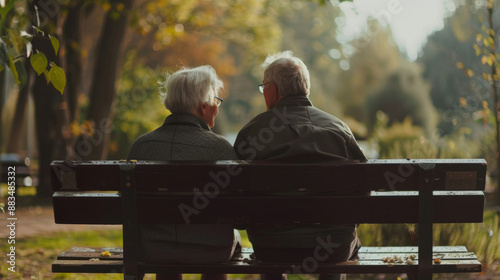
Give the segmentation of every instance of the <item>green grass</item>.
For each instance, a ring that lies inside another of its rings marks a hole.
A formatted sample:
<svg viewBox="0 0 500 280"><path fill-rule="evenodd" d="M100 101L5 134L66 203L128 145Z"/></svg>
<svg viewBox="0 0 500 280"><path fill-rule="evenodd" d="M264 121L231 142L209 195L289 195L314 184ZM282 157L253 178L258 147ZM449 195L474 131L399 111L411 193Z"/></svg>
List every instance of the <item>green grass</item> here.
<svg viewBox="0 0 500 280"><path fill-rule="evenodd" d="M486 211L482 223L448 224L435 224L433 228L433 238L435 246L446 246L465 245L469 251L475 252L478 258L484 265L488 266L500 260L500 232L499 217L494 211ZM417 236L412 233L416 230L415 225L397 224L362 224L358 230L358 234L364 246L389 246L416 246Z"/></svg>
<svg viewBox="0 0 500 280"><path fill-rule="evenodd" d="M70 279L74 280L81 279L123 279L123 275L85 274L53 274L51 271L51 264L56 258L61 251L68 250L72 247L79 246L104 246L109 247L113 246L122 247L122 235L121 230L111 230L109 231L71 232L58 234L50 237L40 237L21 239L16 239L15 249L16 255L16 274L8 271L9 265L7 262L6 256L2 253L4 259L0 265L1 269L0 278L13 279ZM2 252L8 252L10 244L2 244L1 249Z"/></svg>

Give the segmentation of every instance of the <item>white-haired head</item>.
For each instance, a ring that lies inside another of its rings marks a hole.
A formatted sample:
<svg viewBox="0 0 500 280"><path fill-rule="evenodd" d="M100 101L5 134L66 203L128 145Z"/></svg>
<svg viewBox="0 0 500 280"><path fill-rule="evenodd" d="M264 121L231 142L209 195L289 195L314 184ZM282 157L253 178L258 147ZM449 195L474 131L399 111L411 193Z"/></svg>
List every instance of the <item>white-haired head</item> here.
<svg viewBox="0 0 500 280"><path fill-rule="evenodd" d="M206 65L193 68L183 68L172 74L167 74L164 81L159 82L160 86L159 90L160 94L160 98L167 109L174 113L179 113L184 112L191 113L202 104L213 104L216 102L214 96L218 96L221 89L223 89L223 83L211 66Z"/></svg>
<svg viewBox="0 0 500 280"><path fill-rule="evenodd" d="M284 51L268 56L260 67L265 68L264 76L264 80L269 82L272 81L276 86L280 95L284 96L289 95L304 95L308 96L310 93L310 77L308 69L301 59L293 55L292 51Z"/></svg>

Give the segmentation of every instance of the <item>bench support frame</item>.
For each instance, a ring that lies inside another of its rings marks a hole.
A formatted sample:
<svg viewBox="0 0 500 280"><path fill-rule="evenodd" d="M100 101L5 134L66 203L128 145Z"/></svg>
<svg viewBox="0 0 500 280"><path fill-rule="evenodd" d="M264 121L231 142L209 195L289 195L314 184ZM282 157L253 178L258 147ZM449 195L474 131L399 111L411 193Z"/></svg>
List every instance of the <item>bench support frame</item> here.
<svg viewBox="0 0 500 280"><path fill-rule="evenodd" d="M419 243L418 247L419 249L418 253L419 257L418 275L417 279L422 280L432 280L432 269L433 239L433 192L434 172L435 164L420 164L421 173L420 174L420 184L418 209L419 213L418 234Z"/></svg>

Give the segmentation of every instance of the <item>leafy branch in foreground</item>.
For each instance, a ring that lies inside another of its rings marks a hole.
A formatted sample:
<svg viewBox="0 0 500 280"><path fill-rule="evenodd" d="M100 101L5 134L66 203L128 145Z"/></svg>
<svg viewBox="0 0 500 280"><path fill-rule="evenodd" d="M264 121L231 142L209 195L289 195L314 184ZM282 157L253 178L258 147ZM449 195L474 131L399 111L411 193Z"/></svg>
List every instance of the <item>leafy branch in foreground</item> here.
<svg viewBox="0 0 500 280"><path fill-rule="evenodd" d="M10 70L17 84L22 87L26 84L27 78L26 70L22 61L23 58L30 59L30 64L38 75L44 74L48 84L51 83L57 90L63 94L66 83L65 71L54 62L50 62L44 53L33 47L32 43L33 38L49 39L56 56L58 53L60 44L57 38L51 35L47 35L39 28L33 25L34 34L29 34L28 32L20 30L19 26L20 19L26 19L27 14L16 14L11 16L9 26L7 26L7 14L17 12L13 9L15 1L12 0L0 6L0 72L6 69ZM9 27L14 24L16 27Z"/></svg>

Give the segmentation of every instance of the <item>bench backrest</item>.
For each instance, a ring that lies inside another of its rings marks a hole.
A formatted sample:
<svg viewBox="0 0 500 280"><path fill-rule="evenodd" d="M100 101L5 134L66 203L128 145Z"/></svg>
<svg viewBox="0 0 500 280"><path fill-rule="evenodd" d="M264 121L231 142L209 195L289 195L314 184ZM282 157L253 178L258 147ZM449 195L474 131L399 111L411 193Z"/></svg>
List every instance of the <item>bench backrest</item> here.
<svg viewBox="0 0 500 280"><path fill-rule="evenodd" d="M434 190L433 203L433 222L481 222L483 213L486 162L481 159L454 160L370 160L364 163L343 161L309 164L288 164L268 162L222 161L213 162L87 161L80 162L56 161L52 162L52 185L54 192L54 210L57 223L122 224L122 197L136 197L137 223L225 223L229 224L326 223L418 223L418 196L421 189Z"/></svg>

